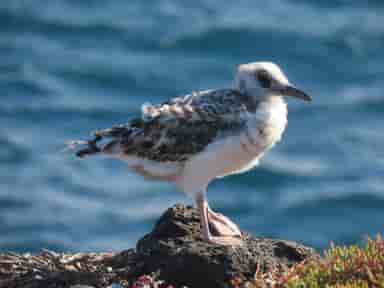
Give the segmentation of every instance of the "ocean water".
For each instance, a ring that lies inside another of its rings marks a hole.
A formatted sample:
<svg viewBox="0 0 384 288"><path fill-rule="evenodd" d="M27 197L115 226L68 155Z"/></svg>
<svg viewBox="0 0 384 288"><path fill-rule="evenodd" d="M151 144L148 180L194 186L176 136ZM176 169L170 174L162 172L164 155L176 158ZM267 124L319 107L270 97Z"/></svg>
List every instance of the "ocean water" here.
<svg viewBox="0 0 384 288"><path fill-rule="evenodd" d="M113 251L133 247L136 241L153 226L156 220L166 208L178 202L190 204L189 200L171 185L146 181L129 171L124 163L97 158L81 161L62 151L67 140L87 137L91 131L127 121L131 117L140 113L140 105L145 102L157 103L193 90L231 87L235 65L253 61L268 60L278 63L294 83L312 95L314 101L309 104L289 99L289 124L282 141L262 161L258 168L248 173L219 180L210 185L208 195L212 207L232 218L244 230L256 235L294 240L322 249L332 241L338 244L349 244L384 231L384 6L381 1L353 1L341 0L313 1L273 0L269 1L175 0L86 1L64 0L1 0L0 8L0 251L38 251L43 248L65 251Z"/></svg>

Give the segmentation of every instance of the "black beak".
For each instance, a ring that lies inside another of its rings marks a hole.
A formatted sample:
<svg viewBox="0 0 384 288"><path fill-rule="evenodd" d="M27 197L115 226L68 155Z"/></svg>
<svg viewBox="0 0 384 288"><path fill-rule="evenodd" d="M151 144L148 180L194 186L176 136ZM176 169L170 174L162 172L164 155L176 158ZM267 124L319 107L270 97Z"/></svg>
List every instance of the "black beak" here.
<svg viewBox="0 0 384 288"><path fill-rule="evenodd" d="M285 96L290 96L295 97L301 99L305 101L312 101L312 98L304 92L295 87L290 85L287 85L278 90Z"/></svg>

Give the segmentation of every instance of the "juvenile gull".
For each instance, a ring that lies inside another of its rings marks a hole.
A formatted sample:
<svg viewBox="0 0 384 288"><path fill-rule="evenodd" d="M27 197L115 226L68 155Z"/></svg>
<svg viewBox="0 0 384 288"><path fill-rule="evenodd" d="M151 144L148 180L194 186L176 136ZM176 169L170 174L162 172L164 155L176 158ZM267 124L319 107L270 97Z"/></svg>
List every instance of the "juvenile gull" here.
<svg viewBox="0 0 384 288"><path fill-rule="evenodd" d="M312 100L307 94L294 87L276 64L268 62L255 62L238 66L235 79L235 87L230 89L206 90L175 98L159 105L143 104L141 118L133 119L126 124L95 132L93 139L88 141L75 141L70 144L76 147L83 144L87 147L77 151L76 155L81 158L89 155L100 154L126 161L131 169L148 179L163 180L173 182L186 194L192 197L201 214L202 239L209 242L224 245L236 245L241 243L240 237L241 233L237 225L221 214L215 212L209 207L206 196L207 186L213 179L247 171L257 165L259 160L274 144L280 140L287 123L287 106L282 96L292 96L307 101ZM215 236L211 233L209 225L216 231Z"/></svg>

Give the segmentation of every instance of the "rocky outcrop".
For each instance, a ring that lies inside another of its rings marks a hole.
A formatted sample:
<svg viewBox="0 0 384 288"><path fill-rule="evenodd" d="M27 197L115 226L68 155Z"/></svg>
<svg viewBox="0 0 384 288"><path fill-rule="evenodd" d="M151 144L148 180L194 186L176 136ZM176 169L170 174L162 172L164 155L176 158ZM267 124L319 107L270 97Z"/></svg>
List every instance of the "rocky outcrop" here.
<svg viewBox="0 0 384 288"><path fill-rule="evenodd" d="M69 287L76 284L89 285L93 287L105 287L117 282L122 287L129 287L140 275L151 275L152 279L160 279L172 284L177 287L184 285L188 287L227 287L234 279L247 280L254 279L255 272L262 273L270 271L277 273L282 273L292 266L310 256L317 255L313 249L291 241L254 237L246 233L242 235L243 244L235 247L227 246L219 246L203 242L200 237L199 215L194 208L181 205L176 205L165 212L157 222L153 230L137 242L136 249L130 249L114 255L105 254L109 257L101 257L96 261L90 261L91 257L85 258L78 257L76 265L76 257L59 266L60 260L52 260L47 269L41 267L26 273L21 273L5 286L1 286L6 280L1 272L2 265L0 261L0 287ZM52 271L52 273L44 273L36 274L36 271ZM92 269L81 270L88 265L92 265ZM12 285L17 281L25 286ZM81 264L82 259L88 259L86 263ZM156 287L149 283L147 287ZM70 275L70 279L66 279L66 275ZM29 277L26 282L23 278ZM69 266L72 271L67 271ZM32 282L37 284L32 286Z"/></svg>

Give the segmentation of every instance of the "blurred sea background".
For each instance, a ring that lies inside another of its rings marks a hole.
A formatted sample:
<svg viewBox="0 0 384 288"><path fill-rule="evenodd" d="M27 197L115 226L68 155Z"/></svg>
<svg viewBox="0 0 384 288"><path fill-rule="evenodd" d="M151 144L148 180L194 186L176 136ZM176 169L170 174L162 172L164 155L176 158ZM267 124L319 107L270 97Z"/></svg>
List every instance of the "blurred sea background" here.
<svg viewBox="0 0 384 288"><path fill-rule="evenodd" d="M145 102L159 103L169 98L202 89L231 87L236 64L264 60L274 61L280 65L292 81L315 99L311 104L289 99L289 124L282 141L265 157L258 168L248 173L229 177L211 184L208 195L213 208L231 217L244 230L257 235L295 240L322 249L332 241L339 245L360 242L367 235L373 236L384 231L384 5L382 1L357 1L337 0L315 1L273 0L269 1L175 0L84 1L66 0L1 0L0 8L0 251L37 252L42 247L62 251L114 251L132 247L143 234L149 231L163 211L177 202L191 204L188 199L171 185L146 181L129 171L123 162L91 158L83 162L62 151L67 140L85 138L94 130L125 122L140 113L140 105Z"/></svg>

